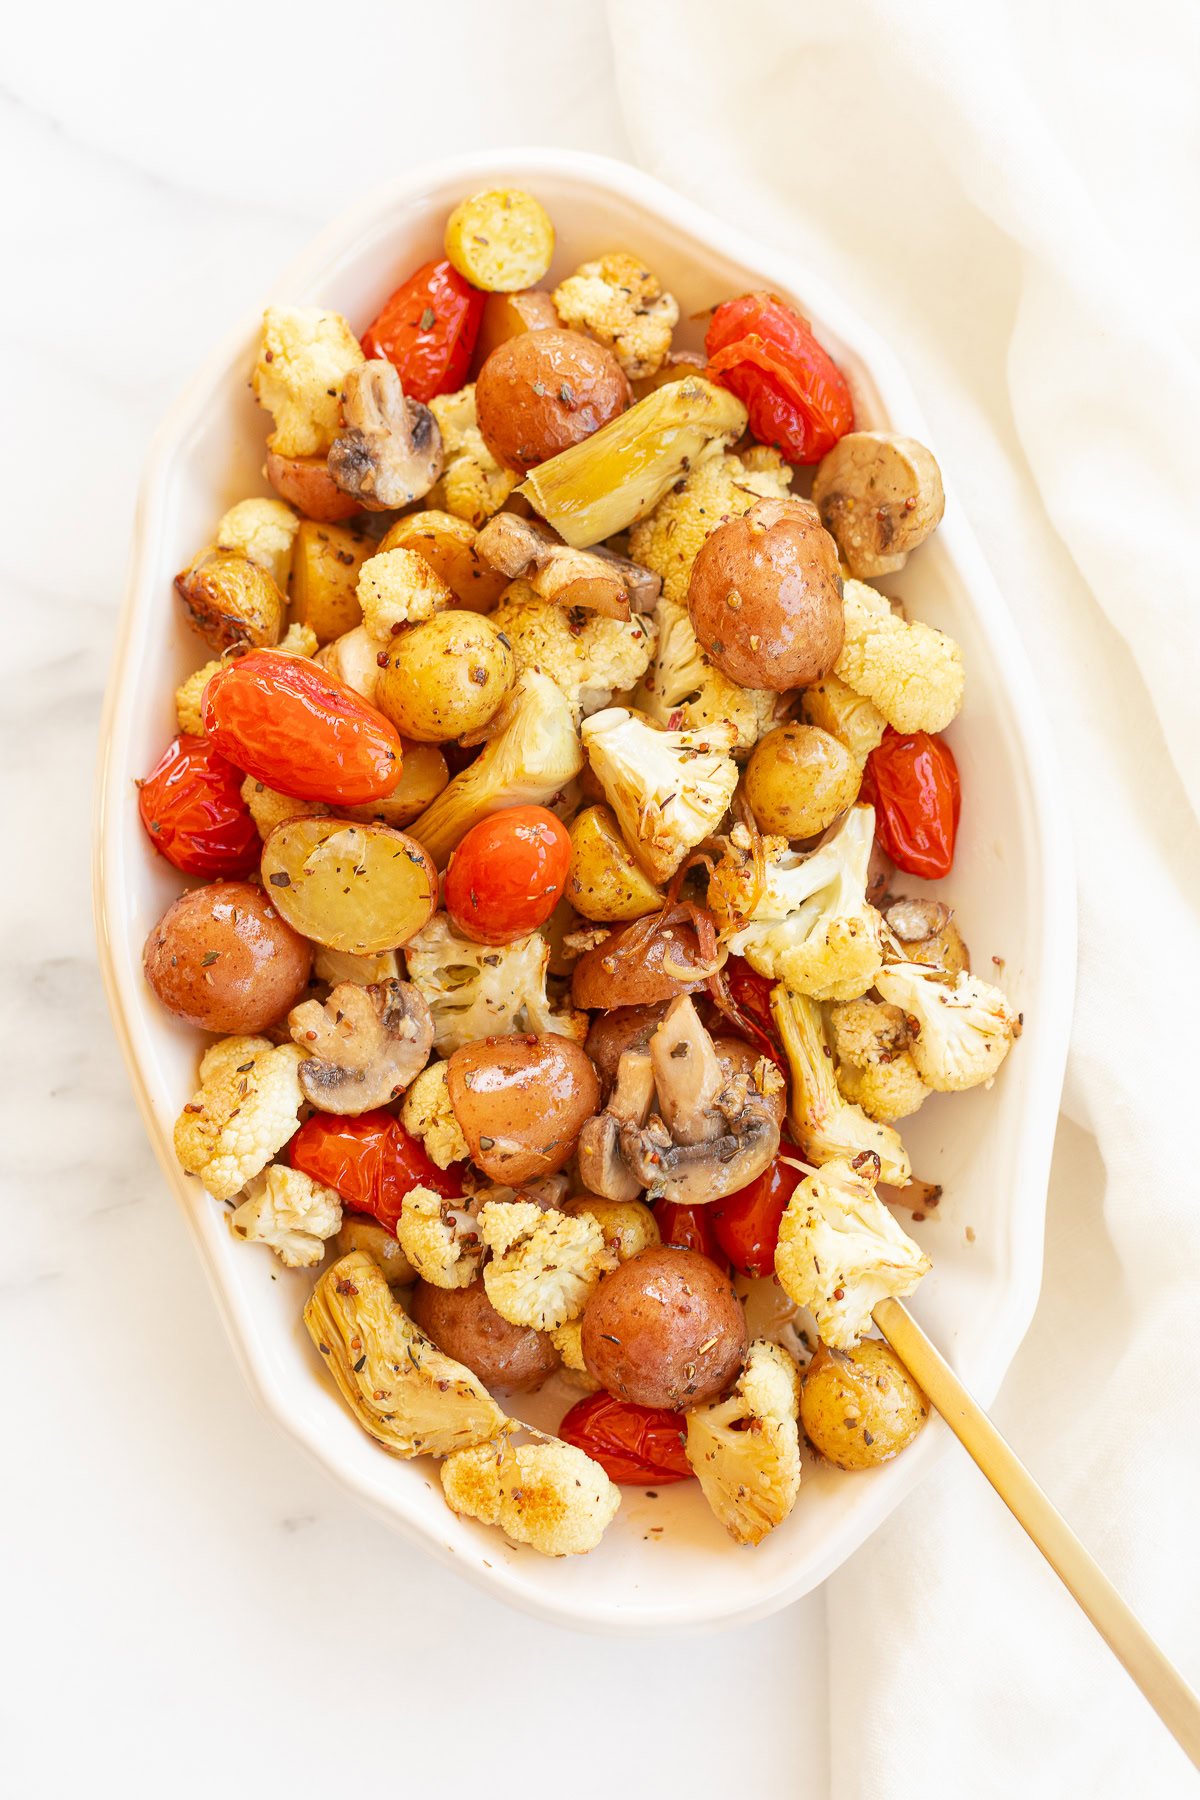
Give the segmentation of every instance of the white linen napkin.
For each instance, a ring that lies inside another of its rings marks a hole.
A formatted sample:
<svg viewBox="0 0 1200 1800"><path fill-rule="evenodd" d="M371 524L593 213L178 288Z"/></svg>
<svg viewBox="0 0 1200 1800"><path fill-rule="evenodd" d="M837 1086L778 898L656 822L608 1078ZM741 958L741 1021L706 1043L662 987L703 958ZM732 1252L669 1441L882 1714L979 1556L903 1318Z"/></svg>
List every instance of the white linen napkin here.
<svg viewBox="0 0 1200 1800"><path fill-rule="evenodd" d="M1151 0L1133 13L1074 0L1025 0L987 9L926 0L742 1L736 8L609 0L618 87L636 157L647 169L820 271L886 336L907 364L945 466L1023 632L1057 737L1080 863L1080 992L1049 1204L1046 1275L1038 1316L996 1404L997 1421L1168 1652L1200 1679L1193 1538L1200 1228L1192 1144L1200 882L1200 594L1196 571L1197 292L1200 288L1200 35L1195 8ZM1183 1757L980 1477L958 1450L828 1586L833 1795L842 1797L1171 1795L1195 1791Z"/></svg>

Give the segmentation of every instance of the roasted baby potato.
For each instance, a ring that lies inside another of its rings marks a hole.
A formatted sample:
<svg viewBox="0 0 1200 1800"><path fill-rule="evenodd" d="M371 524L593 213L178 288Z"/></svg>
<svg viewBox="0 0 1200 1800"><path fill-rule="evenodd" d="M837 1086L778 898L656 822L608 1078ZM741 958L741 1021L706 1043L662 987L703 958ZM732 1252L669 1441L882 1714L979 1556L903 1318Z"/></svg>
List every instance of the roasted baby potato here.
<svg viewBox="0 0 1200 1800"><path fill-rule="evenodd" d="M339 1258L358 1250L367 1253L380 1268L391 1287L405 1286L415 1281L415 1272L401 1249L395 1234L374 1219L362 1214L346 1212L333 1245Z"/></svg>
<svg viewBox="0 0 1200 1800"><path fill-rule="evenodd" d="M310 518L301 522L294 546L290 588L293 621L308 625L315 632L319 644L326 644L361 624L362 615L356 592L359 568L374 549L370 540L344 526L319 522Z"/></svg>
<svg viewBox="0 0 1200 1800"><path fill-rule="evenodd" d="M612 352L580 333L549 328L512 337L495 350L480 370L475 391L478 426L492 455L503 467L522 473L579 443L625 410L633 399L630 385Z"/></svg>
<svg viewBox="0 0 1200 1800"><path fill-rule="evenodd" d="M301 998L307 988L312 962L312 948L279 914L262 889L249 881L217 881L181 894L149 933L142 960L147 981L162 1004L176 1016L201 1029L231 1035L256 1034L277 1021Z"/></svg>
<svg viewBox="0 0 1200 1800"><path fill-rule="evenodd" d="M470 522L449 513L431 509L402 517L387 532L377 548L380 554L399 548L409 549L420 555L451 590L460 606L469 611L488 612L496 605L507 583L507 578L483 562L474 547L478 531Z"/></svg>
<svg viewBox="0 0 1200 1800"><path fill-rule="evenodd" d="M233 647L277 645L281 635L287 602L274 581L261 567L239 552L214 549L203 551L174 581L186 610L190 626L218 652Z"/></svg>
<svg viewBox="0 0 1200 1800"><path fill-rule="evenodd" d="M493 1181L514 1186L558 1172L570 1159L582 1124L600 1109L600 1084L591 1060L577 1043L557 1033L486 1037L456 1050L448 1061L448 1093L452 1109L470 1149L471 1158Z"/></svg>
<svg viewBox="0 0 1200 1800"><path fill-rule="evenodd" d="M551 295L543 291L531 290L512 293L492 293L486 300L472 360L473 378L492 352L501 344L525 332L546 329L559 329L561 325Z"/></svg>
<svg viewBox="0 0 1200 1800"><path fill-rule="evenodd" d="M850 1350L834 1350L822 1343L802 1375L800 1403L800 1421L813 1447L828 1461L847 1471L863 1470L893 1459L915 1439L928 1417L928 1401L886 1342L866 1337Z"/></svg>
<svg viewBox="0 0 1200 1800"><path fill-rule="evenodd" d="M459 203L447 221L444 240L445 254L453 266L472 285L487 292L514 292L536 285L547 273L553 256L555 240L554 226L538 201L520 189L483 191Z"/></svg>
<svg viewBox="0 0 1200 1800"><path fill-rule="evenodd" d="M440 748L432 744L403 739L403 768L400 780L391 793L367 805L345 809L345 816L357 820L370 821L375 820L396 828L401 828L416 819L449 782L449 772L445 756Z"/></svg>
<svg viewBox="0 0 1200 1800"><path fill-rule="evenodd" d="M705 359L695 352L682 351L670 353L655 373L632 380L634 399L641 399L658 388L700 373L705 365Z"/></svg>
<svg viewBox="0 0 1200 1800"><path fill-rule="evenodd" d="M728 1278L706 1257L691 1249L663 1246L645 1249L602 1279L584 1309L581 1341L586 1370L616 1397L647 1406L683 1409L714 1399L730 1385L745 1358L748 1333L744 1313Z"/></svg>
<svg viewBox="0 0 1200 1800"><path fill-rule="evenodd" d="M277 494L309 519L325 523L337 523L354 517L362 511L357 501L339 489L330 474L325 456L286 457L269 450L266 467L267 478Z"/></svg>
<svg viewBox="0 0 1200 1800"><path fill-rule="evenodd" d="M457 1289L442 1288L420 1280L413 1293L408 1312L416 1324L438 1348L477 1375L490 1389L505 1392L529 1392L538 1389L559 1365L560 1357L549 1334L510 1323L495 1310L487 1296L482 1279Z"/></svg>
<svg viewBox="0 0 1200 1800"><path fill-rule="evenodd" d="M945 500L939 466L928 448L913 439L883 432L853 432L843 437L821 462L814 478L812 496L826 529L835 537L851 577L867 581L902 568L909 553L930 535L943 517Z"/></svg>
<svg viewBox="0 0 1200 1800"><path fill-rule="evenodd" d="M659 910L664 899L660 891L643 872L625 842L610 808L597 804L582 811L570 827L571 859L564 896L582 917L599 922L627 922Z"/></svg>
<svg viewBox="0 0 1200 1800"><path fill-rule="evenodd" d="M745 774L745 793L760 831L793 839L809 838L825 830L857 798L862 772L850 752L837 738L815 726L801 723L781 725L767 734L754 749Z"/></svg>
<svg viewBox="0 0 1200 1800"><path fill-rule="evenodd" d="M313 942L359 955L371 955L405 943L428 922L436 906L437 872L419 843L387 825L313 815L285 822L274 830L263 847L262 879L285 921Z"/></svg>
<svg viewBox="0 0 1200 1800"><path fill-rule="evenodd" d="M399 634L381 654L384 658L375 687L374 702L404 736L431 743L444 742L483 728L501 707L516 677L516 659L507 641L487 617L451 608Z"/></svg>

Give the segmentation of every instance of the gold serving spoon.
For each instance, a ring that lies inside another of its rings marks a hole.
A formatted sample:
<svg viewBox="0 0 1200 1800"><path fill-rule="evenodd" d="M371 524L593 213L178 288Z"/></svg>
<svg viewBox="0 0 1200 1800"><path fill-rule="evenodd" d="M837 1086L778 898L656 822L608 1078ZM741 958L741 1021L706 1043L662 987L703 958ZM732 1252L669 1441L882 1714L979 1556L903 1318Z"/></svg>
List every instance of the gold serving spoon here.
<svg viewBox="0 0 1200 1800"><path fill-rule="evenodd" d="M876 1304L872 1316L885 1339L1061 1580L1193 1763L1200 1769L1200 1699L1150 1636L1106 1576L902 1303L889 1297Z"/></svg>

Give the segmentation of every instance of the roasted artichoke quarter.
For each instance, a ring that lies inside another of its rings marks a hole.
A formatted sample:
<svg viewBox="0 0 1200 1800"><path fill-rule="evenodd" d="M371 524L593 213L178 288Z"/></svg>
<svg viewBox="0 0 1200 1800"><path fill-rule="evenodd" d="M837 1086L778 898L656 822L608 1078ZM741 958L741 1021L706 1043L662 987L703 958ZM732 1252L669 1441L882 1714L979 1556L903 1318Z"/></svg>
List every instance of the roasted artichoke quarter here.
<svg viewBox="0 0 1200 1800"><path fill-rule="evenodd" d="M440 1456L492 1439L507 1423L506 1417L474 1374L436 1348L414 1325L392 1297L385 1276L369 1255L355 1250L321 1275L304 1310L305 1325L352 1412L366 1431L397 1456L408 1458L422 1453Z"/></svg>

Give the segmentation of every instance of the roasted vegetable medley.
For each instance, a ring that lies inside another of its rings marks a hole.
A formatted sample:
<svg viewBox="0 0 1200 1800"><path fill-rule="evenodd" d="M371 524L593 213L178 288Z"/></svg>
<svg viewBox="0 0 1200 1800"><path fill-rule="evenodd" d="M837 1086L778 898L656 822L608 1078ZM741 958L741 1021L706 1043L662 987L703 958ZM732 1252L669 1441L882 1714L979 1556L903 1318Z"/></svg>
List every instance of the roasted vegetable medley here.
<svg viewBox="0 0 1200 1800"><path fill-rule="evenodd" d="M438 1457L448 1505L550 1555L591 1550L620 1506L620 1486L695 1481L734 1541L755 1545L798 1504L804 1441L837 1468L862 1471L898 1455L922 1428L928 1405L871 1323L879 1299L910 1294L930 1264L900 1220L938 1199L913 1169L897 1124L937 1095L991 1082L1020 1023L1001 990L974 975L950 906L919 884L951 872L960 807L959 775L945 733L963 703L958 645L878 588L937 526L945 503L935 458L911 438L856 427L850 384L794 307L766 292L727 297L708 314L703 356L675 344L678 303L634 253L605 249L551 286L555 229L534 196L507 190L469 196L446 221L445 255L413 273L369 322L290 304L267 309L251 386L269 417L264 496L233 504L175 582L187 622L210 656L176 692L179 733L139 788L140 815L155 851L197 882L157 922L145 947L145 977L166 1009L211 1036L174 1132L178 1159L229 1212L232 1233L317 1278L301 1304L314 1349L358 1423L393 1455ZM563 1398L556 1437L518 1424L503 1403L553 1380Z"/></svg>

